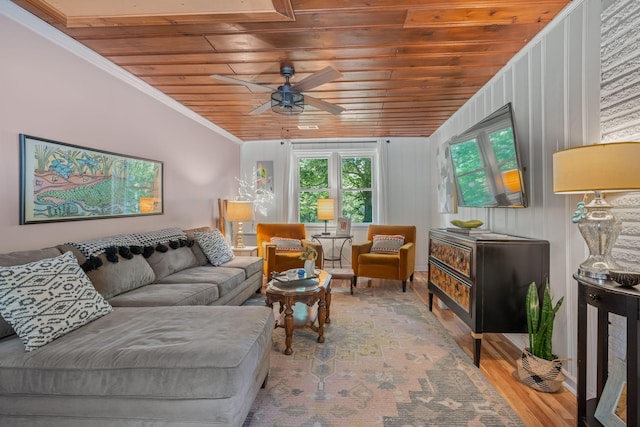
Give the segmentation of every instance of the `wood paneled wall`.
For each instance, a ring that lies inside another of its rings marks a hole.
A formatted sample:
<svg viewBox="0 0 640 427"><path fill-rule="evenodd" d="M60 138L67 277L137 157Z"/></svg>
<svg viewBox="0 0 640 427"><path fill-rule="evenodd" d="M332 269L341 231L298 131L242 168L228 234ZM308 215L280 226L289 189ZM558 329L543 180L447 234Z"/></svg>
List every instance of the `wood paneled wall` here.
<svg viewBox="0 0 640 427"><path fill-rule="evenodd" d="M571 276L586 256L586 247L576 227L569 220L579 198L574 196L555 195L552 190L552 153L562 149L592 143L599 140L599 104L600 34L593 28L599 28L601 5L599 0L576 1L524 49L449 120L431 136L432 168L438 167L435 155L437 147L508 102L513 103L522 160L526 168L525 183L529 198L529 207L524 209L477 209L461 208L457 214L438 214L436 210L431 211L436 226L446 226L449 220L457 217L465 219L476 218L483 220L494 231L549 240L551 245L551 283L553 295L557 298L564 295L565 300L554 329L554 352L567 360L565 367L570 381L576 377L576 285ZM518 346L525 345L524 336L509 336ZM431 206L437 207L436 193Z"/></svg>

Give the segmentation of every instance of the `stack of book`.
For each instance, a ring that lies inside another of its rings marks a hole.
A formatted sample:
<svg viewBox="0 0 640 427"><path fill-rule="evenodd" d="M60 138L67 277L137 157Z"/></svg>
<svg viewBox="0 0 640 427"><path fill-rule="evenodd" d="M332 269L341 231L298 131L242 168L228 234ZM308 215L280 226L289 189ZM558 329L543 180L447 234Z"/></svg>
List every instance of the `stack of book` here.
<svg viewBox="0 0 640 427"><path fill-rule="evenodd" d="M466 228L452 227L448 227L447 226L446 231L461 234L474 236L475 235L481 235L486 234L492 232L488 229L484 228Z"/></svg>

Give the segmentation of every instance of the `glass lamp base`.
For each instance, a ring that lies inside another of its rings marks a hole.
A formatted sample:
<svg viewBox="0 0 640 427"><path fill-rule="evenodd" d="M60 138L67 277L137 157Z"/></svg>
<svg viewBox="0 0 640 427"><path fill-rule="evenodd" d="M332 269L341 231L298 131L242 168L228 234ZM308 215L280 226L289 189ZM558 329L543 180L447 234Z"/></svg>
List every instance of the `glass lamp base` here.
<svg viewBox="0 0 640 427"><path fill-rule="evenodd" d="M590 256L580 265L578 272L579 275L586 277L605 280L610 278L608 274L609 270L618 268L617 264L610 254L621 229L621 221L616 218L610 211L610 206L602 199L597 197L587 207L587 215L578 224L581 233L589 249Z"/></svg>
<svg viewBox="0 0 640 427"><path fill-rule="evenodd" d="M589 278L600 280L606 280L610 279L609 270L613 270L618 269L617 263L610 263L605 265L601 265L595 266L589 264L589 259L583 263L579 266L578 271L578 275Z"/></svg>

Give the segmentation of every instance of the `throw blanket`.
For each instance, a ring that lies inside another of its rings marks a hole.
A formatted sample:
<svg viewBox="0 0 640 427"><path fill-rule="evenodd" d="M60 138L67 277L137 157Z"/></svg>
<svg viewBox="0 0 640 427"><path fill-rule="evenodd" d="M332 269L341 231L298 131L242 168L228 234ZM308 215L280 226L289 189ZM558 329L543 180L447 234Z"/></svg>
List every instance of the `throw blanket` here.
<svg viewBox="0 0 640 427"><path fill-rule="evenodd" d="M88 240L81 242L70 242L66 243L75 247L88 258L102 254L107 248L129 246L154 246L158 244L188 239L186 233L179 228L169 228L150 232L126 234Z"/></svg>

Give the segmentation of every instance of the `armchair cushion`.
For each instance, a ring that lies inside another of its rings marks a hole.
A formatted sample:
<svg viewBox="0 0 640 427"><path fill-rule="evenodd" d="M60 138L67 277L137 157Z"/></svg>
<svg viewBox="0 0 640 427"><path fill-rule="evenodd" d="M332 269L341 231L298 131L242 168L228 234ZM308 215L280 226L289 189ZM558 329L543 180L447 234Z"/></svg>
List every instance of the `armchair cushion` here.
<svg viewBox="0 0 640 427"><path fill-rule="evenodd" d="M298 239L287 238L274 236L275 237L271 237L270 242L276 244L276 252L302 252L303 248L302 241Z"/></svg>
<svg viewBox="0 0 640 427"><path fill-rule="evenodd" d="M373 241L370 253L387 254L397 254L400 248L404 243L404 235L373 235Z"/></svg>
<svg viewBox="0 0 640 427"><path fill-rule="evenodd" d="M397 268L399 264L400 258L399 256L389 256L389 254L382 254L368 253L360 255L358 261L361 266L365 265L369 265L390 266Z"/></svg>

